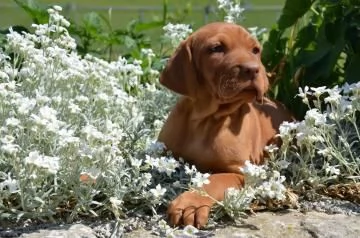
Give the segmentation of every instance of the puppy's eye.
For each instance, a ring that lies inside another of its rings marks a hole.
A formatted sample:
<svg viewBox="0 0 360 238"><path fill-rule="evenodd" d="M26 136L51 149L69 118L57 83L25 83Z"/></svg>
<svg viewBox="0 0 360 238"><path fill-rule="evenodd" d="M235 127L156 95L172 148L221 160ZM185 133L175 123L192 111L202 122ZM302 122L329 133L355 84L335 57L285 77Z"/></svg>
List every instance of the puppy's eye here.
<svg viewBox="0 0 360 238"><path fill-rule="evenodd" d="M260 48L259 47L255 47L252 49L252 53L255 54L259 54L260 52Z"/></svg>
<svg viewBox="0 0 360 238"><path fill-rule="evenodd" d="M225 51L225 49L223 45L219 44L217 45L211 46L209 49L210 53L220 53Z"/></svg>

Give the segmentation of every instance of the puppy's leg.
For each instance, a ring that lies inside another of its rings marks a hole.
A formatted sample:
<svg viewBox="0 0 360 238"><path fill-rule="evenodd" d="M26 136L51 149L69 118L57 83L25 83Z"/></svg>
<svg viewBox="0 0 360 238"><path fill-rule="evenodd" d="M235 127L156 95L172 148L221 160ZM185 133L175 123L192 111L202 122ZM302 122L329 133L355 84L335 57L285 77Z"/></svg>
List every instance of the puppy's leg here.
<svg viewBox="0 0 360 238"><path fill-rule="evenodd" d="M189 191L183 193L170 203L167 212L170 224L173 226L184 225L192 225L198 228L200 228L206 225L211 208L215 203L214 199L221 202L224 198L225 192L228 188L232 187L237 188L241 188L244 183L244 179L243 175L239 174L231 173L220 173L218 174L214 174L209 177L210 183L205 185L202 187L209 196L204 196L197 192Z"/></svg>

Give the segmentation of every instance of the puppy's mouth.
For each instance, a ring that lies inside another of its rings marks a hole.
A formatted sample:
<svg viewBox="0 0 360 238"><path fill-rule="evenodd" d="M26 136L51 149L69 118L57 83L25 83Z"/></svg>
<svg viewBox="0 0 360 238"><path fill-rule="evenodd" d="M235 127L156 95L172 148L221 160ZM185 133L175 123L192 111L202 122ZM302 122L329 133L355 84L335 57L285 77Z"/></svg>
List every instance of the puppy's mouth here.
<svg viewBox="0 0 360 238"><path fill-rule="evenodd" d="M253 101L255 98L257 102L262 102L263 96L263 90L257 87L257 86L253 81L240 79L237 77L222 77L219 85L218 92L219 99L225 102L234 101L240 99L248 101Z"/></svg>
<svg viewBox="0 0 360 238"><path fill-rule="evenodd" d="M248 89L243 90L244 93L248 93L253 96L256 100L257 102L261 103L263 102L263 98L264 96L262 92L262 90L255 88L257 87L252 86Z"/></svg>

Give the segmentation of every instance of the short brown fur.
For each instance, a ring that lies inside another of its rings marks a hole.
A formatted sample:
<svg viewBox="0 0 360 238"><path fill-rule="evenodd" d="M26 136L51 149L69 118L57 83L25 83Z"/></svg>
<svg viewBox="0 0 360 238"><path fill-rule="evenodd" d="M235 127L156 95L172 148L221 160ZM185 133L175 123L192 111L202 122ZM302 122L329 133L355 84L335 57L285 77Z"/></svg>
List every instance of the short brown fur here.
<svg viewBox="0 0 360 238"><path fill-rule="evenodd" d="M261 47L258 41L254 38L242 27L231 23L211 23L201 28L182 43L169 61L161 76L160 81L163 85L176 92L183 95L172 110L158 137L176 157L181 157L187 162L194 165L202 172L207 172L211 173L209 184L202 186L209 195L218 200L223 200L226 189L232 187L241 188L245 182L239 168L248 160L256 164L264 163L264 147L275 141L275 136L278 132L279 125L284 121L292 121L291 114L279 103L263 97L268 89L268 82L265 69L261 62ZM210 209L214 202L211 198L192 192L185 192L177 197L169 206L168 211L169 222L173 225L194 225L202 228L207 222Z"/></svg>

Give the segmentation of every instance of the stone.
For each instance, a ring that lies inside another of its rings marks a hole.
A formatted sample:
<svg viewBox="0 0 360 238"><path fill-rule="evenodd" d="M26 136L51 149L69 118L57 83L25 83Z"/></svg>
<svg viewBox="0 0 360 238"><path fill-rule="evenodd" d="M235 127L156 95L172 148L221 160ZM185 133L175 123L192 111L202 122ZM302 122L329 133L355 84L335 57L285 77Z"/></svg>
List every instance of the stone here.
<svg viewBox="0 0 360 238"><path fill-rule="evenodd" d="M285 238L289 237L294 238L327 238L335 237L358 238L360 233L360 213L355 213L348 215L350 213L329 214L312 210L307 212L302 212L290 209L277 212L259 212L235 224L227 223L219 224L210 229L200 231L196 233L198 235L189 236L181 235L176 237L213 237L226 238L230 237L241 238L251 238L255 237L262 238ZM131 238L146 237L157 237L151 231L141 228L126 230L127 229L114 230L114 221L105 222L100 226L92 224L88 226L83 224L63 225L52 226L47 228L43 227L38 228L34 227L21 228L12 230L8 230L0 232L0 237L11 237L34 238L48 237L49 238L55 237L68 238L93 238L97 237L102 238L111 237L126 237Z"/></svg>
<svg viewBox="0 0 360 238"><path fill-rule="evenodd" d="M43 237L52 238L96 238L94 231L89 227L82 224L73 224L75 225L68 226L58 227L54 229L42 229L28 233L24 233L19 237L24 238L45 238Z"/></svg>
<svg viewBox="0 0 360 238"><path fill-rule="evenodd" d="M302 238L311 237L309 238L336 237L358 238L360 233L360 216L356 215L350 216L342 214L327 214L313 211L305 214L297 211L292 211L285 213L280 213L262 212L248 218L243 225L235 227L231 226L214 231L214 236L223 238L228 237L267 237L269 238L274 237L279 238L283 237Z"/></svg>

